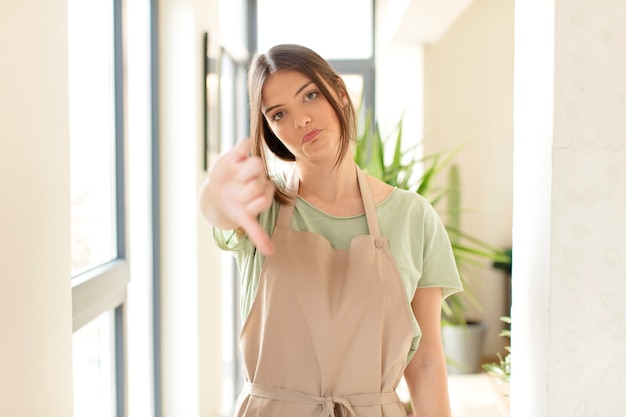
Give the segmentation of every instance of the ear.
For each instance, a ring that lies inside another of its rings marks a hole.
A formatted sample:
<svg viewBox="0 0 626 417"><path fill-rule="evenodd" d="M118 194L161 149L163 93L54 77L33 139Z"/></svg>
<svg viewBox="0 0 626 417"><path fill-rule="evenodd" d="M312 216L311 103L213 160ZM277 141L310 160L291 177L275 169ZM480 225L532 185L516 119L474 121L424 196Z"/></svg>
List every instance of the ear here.
<svg viewBox="0 0 626 417"><path fill-rule="evenodd" d="M339 84L338 89L338 100L341 104L341 107L347 106L348 102L348 96L344 86Z"/></svg>
<svg viewBox="0 0 626 417"><path fill-rule="evenodd" d="M348 104L348 96L344 89L340 90L340 99L344 107L345 106Z"/></svg>

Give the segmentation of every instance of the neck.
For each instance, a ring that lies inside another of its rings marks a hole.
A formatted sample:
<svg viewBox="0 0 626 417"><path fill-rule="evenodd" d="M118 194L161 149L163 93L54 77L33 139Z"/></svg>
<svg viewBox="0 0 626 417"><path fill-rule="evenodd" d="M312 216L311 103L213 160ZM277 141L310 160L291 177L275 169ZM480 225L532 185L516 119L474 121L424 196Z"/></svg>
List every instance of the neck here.
<svg viewBox="0 0 626 417"><path fill-rule="evenodd" d="M336 167L333 159L332 164L308 164L302 163L298 164L300 180L299 195L308 200L314 200L330 204L341 201L345 199L357 197L360 198L360 194L354 160L349 152Z"/></svg>

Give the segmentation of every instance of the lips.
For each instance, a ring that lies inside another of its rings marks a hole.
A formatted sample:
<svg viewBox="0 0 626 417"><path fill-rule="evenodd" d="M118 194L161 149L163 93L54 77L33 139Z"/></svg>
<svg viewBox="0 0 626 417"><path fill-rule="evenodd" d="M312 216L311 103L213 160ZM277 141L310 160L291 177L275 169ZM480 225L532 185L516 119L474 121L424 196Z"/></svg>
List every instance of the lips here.
<svg viewBox="0 0 626 417"><path fill-rule="evenodd" d="M310 131L305 134L302 140L304 144L305 143L310 142L317 138L317 137L321 131L320 129L315 129Z"/></svg>

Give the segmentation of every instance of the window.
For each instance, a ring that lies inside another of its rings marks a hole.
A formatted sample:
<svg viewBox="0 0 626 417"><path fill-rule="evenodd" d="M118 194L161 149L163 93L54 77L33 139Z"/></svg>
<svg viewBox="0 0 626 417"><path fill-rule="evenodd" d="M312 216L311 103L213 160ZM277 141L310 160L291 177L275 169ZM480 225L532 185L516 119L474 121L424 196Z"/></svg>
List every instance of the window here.
<svg viewBox="0 0 626 417"><path fill-rule="evenodd" d="M74 416L120 417L124 415L125 405L124 358L124 314L126 291L129 275L125 255L123 133L121 0L68 0L68 11L70 123L71 217L72 255L74 386Z"/></svg>
<svg viewBox="0 0 626 417"><path fill-rule="evenodd" d="M72 260L72 271L74 275L115 258L117 253L115 203L115 95L113 31L113 8L110 0L89 2L70 0L68 4L69 46L71 170Z"/></svg>
<svg viewBox="0 0 626 417"><path fill-rule="evenodd" d="M303 3L294 1L290 2L279 0L257 0L258 28L258 45L259 51L265 51L275 44L288 43L294 43L306 46L316 51L327 60L347 59L352 60L368 59L373 56L373 3L361 0L317 0L312 7L303 8Z"/></svg>
<svg viewBox="0 0 626 417"><path fill-rule="evenodd" d="M75 398L74 412L75 416L105 417L114 416L115 392L115 365L112 359L115 357L113 339L114 322L111 312L105 312L78 330L74 333L73 348L74 400Z"/></svg>

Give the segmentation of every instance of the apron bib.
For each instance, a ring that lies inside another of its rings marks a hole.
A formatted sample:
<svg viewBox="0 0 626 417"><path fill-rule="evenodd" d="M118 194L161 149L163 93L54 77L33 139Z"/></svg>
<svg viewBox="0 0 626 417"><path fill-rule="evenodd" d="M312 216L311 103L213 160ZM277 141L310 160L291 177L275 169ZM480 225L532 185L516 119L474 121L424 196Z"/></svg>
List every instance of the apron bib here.
<svg viewBox="0 0 626 417"><path fill-rule="evenodd" d="M243 354L245 384L237 403L236 417L319 417L345 416L356 417L406 417L406 412L395 391L404 371L412 337L411 311L400 275L390 252L388 242L380 233L373 199L364 173L357 167L358 180L370 234L355 237L347 250L335 250L324 237L315 233L290 230L294 206L281 206L272 236L276 252L264 262L255 299L240 335L240 344ZM290 179L289 188L297 193L299 181L296 174Z"/></svg>

